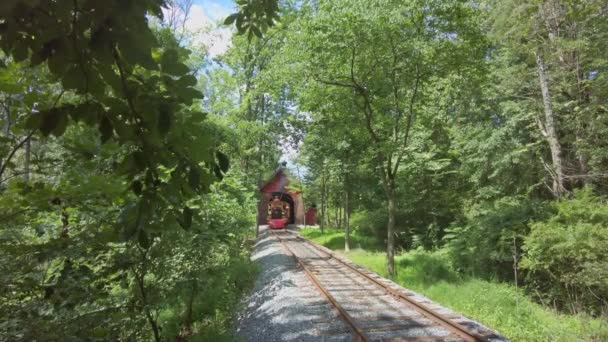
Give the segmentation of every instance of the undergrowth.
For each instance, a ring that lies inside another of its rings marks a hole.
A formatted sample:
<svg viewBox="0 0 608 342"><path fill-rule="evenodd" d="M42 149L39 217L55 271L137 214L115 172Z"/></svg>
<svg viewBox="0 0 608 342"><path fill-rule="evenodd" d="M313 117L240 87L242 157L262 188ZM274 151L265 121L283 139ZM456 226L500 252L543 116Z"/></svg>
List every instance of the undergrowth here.
<svg viewBox="0 0 608 342"><path fill-rule="evenodd" d="M219 255L215 264L207 270L206 277L200 280L202 288L196 289L200 292L194 301L194 307L195 321L193 325L192 334L185 336L188 341L221 341L230 342L235 341L234 326L236 314L241 309L242 299L245 294L251 290L259 270L257 264L249 259L252 246L249 240L242 243L242 249L235 255ZM171 322L179 322L183 316L184 308L178 304L173 306L169 305L161 314L160 320L167 330L181 328ZM179 335L177 330L168 335L173 336Z"/></svg>
<svg viewBox="0 0 608 342"><path fill-rule="evenodd" d="M533 302L522 291L509 284L493 282L461 275L452 268L448 254L444 251L429 252L419 250L401 254L396 257L396 275L393 280L404 287L420 293L445 306L468 317L484 324L514 341L608 341L608 322L582 315L570 315L562 314ZM344 253L344 235L343 231L327 230L323 234L317 229L306 229L299 233L315 242L345 255L354 262L364 266L383 276L386 276L386 256L374 242L355 234L352 238L353 249L349 253Z"/></svg>

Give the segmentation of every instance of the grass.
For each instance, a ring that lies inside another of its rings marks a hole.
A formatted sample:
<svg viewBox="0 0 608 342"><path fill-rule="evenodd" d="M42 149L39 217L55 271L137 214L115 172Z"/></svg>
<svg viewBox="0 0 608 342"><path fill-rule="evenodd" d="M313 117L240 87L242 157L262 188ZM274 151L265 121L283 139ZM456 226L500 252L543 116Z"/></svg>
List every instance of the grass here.
<svg viewBox="0 0 608 342"><path fill-rule="evenodd" d="M608 341L608 322L582 315L567 315L556 312L533 302L520 290L509 284L491 282L475 278L465 278L452 269L446 253L442 252L413 251L396 256L396 275L393 280L405 287L420 293L443 305L472 319L479 321L514 341ZM321 244L346 256L353 261L386 277L386 258L379 246L369 239L354 235L350 246L357 247L345 254L344 249L344 235L342 231L328 230L323 234L317 229L301 230L302 235L317 243Z"/></svg>
<svg viewBox="0 0 608 342"><path fill-rule="evenodd" d="M312 228L300 230L300 232L309 239L330 249L335 250L344 250L345 240L344 234L342 231L330 230L324 229L326 230L322 233L320 229ZM376 243L375 239L369 237L365 237L354 234L351 234L351 248L356 248L371 251L381 252L384 248Z"/></svg>

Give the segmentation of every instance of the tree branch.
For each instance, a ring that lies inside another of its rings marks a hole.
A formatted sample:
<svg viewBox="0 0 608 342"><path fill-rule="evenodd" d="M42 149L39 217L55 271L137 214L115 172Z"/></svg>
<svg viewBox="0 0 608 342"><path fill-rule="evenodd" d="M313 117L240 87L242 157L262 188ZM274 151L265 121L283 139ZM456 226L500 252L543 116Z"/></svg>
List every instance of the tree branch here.
<svg viewBox="0 0 608 342"><path fill-rule="evenodd" d="M397 112L394 122L393 127L393 141L396 143L398 139L398 129L399 123L403 115L403 111L401 109L399 101L398 89L397 84L397 61L398 59L396 49L391 34L390 38L391 50L393 55L393 59L391 75L391 79L393 91L393 99L395 104L395 108Z"/></svg>
<svg viewBox="0 0 608 342"><path fill-rule="evenodd" d="M336 86L349 88L353 89L357 89L357 86L353 84L350 84L338 81L330 80L326 80L316 77L318 76L313 76L313 79L318 82L323 84Z"/></svg>
<svg viewBox="0 0 608 342"><path fill-rule="evenodd" d="M415 118L414 106L416 99L418 91L421 75L420 75L418 63L415 68L416 70L416 76L414 84L414 88L413 93L410 99L408 120L407 121L403 143L403 148L407 147L410 132L412 124ZM404 153L402 149L399 155L395 164L394 171L392 172L396 173Z"/></svg>
<svg viewBox="0 0 608 342"><path fill-rule="evenodd" d="M5 162L4 162L0 168L0 179L2 179L2 177L10 161L17 151L18 150L29 140L36 131L36 129L33 129L26 137L13 148L7 157Z"/></svg>
<svg viewBox="0 0 608 342"><path fill-rule="evenodd" d="M535 116L535 121L541 133L545 138L548 137L548 134L544 125L540 119L539 117Z"/></svg>
<svg viewBox="0 0 608 342"><path fill-rule="evenodd" d="M33 135L38 129L33 129L19 144L14 147L7 157L5 161L0 168L0 184L1 184L8 179L12 178L10 177L3 179L2 177L10 161L14 155L24 144L30 140ZM56 107L59 101L65 92L63 89L54 100L52 108Z"/></svg>

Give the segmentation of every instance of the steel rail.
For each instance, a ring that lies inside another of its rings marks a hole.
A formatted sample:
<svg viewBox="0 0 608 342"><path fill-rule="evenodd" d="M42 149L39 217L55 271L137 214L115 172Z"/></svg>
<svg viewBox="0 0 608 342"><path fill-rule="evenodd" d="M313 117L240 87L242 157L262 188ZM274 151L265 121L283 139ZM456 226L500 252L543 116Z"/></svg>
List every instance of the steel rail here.
<svg viewBox="0 0 608 342"><path fill-rule="evenodd" d="M446 316L437 312L423 303L417 302L401 292L396 290L372 277L344 261L333 253L325 250L294 232L288 231L293 236L325 254L351 269L383 289L391 295L416 307L422 315L443 326L467 342L486 342L490 340L476 332L470 330L466 327L452 320Z"/></svg>
<svg viewBox="0 0 608 342"><path fill-rule="evenodd" d="M355 336L355 341L369 342L371 340L361 328L357 324L354 318L347 313L346 311L324 287L314 275L305 263L301 261L286 243L279 235L279 233L273 232L272 235L276 237L282 245L286 252L294 258L297 263L304 271L307 276L333 306L338 312L341 317L347 324Z"/></svg>

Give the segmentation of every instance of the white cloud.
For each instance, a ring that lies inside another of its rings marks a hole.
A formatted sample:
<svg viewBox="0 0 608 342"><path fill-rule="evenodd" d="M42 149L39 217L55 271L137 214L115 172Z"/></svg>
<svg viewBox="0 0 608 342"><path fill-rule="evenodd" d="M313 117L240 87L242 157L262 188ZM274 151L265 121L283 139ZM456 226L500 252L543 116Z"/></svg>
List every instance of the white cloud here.
<svg viewBox="0 0 608 342"><path fill-rule="evenodd" d="M205 12L202 6L196 4L191 7L185 26L187 30L193 33L200 32L201 30L205 30L209 29L213 27L213 23L211 19Z"/></svg>
<svg viewBox="0 0 608 342"><path fill-rule="evenodd" d="M222 27L221 23L226 16L230 14L230 9L216 3L207 3L207 9L201 5L197 4L192 5L187 19L184 26L188 32L192 35L193 39L192 44L202 44L206 47L210 57L215 57L223 54L228 50L231 45L231 40L232 32L230 28Z"/></svg>
<svg viewBox="0 0 608 342"><path fill-rule="evenodd" d="M210 56L215 57L223 54L229 49L231 45L231 41L232 33L230 29L224 28L218 28L202 35L201 39L207 48Z"/></svg>

